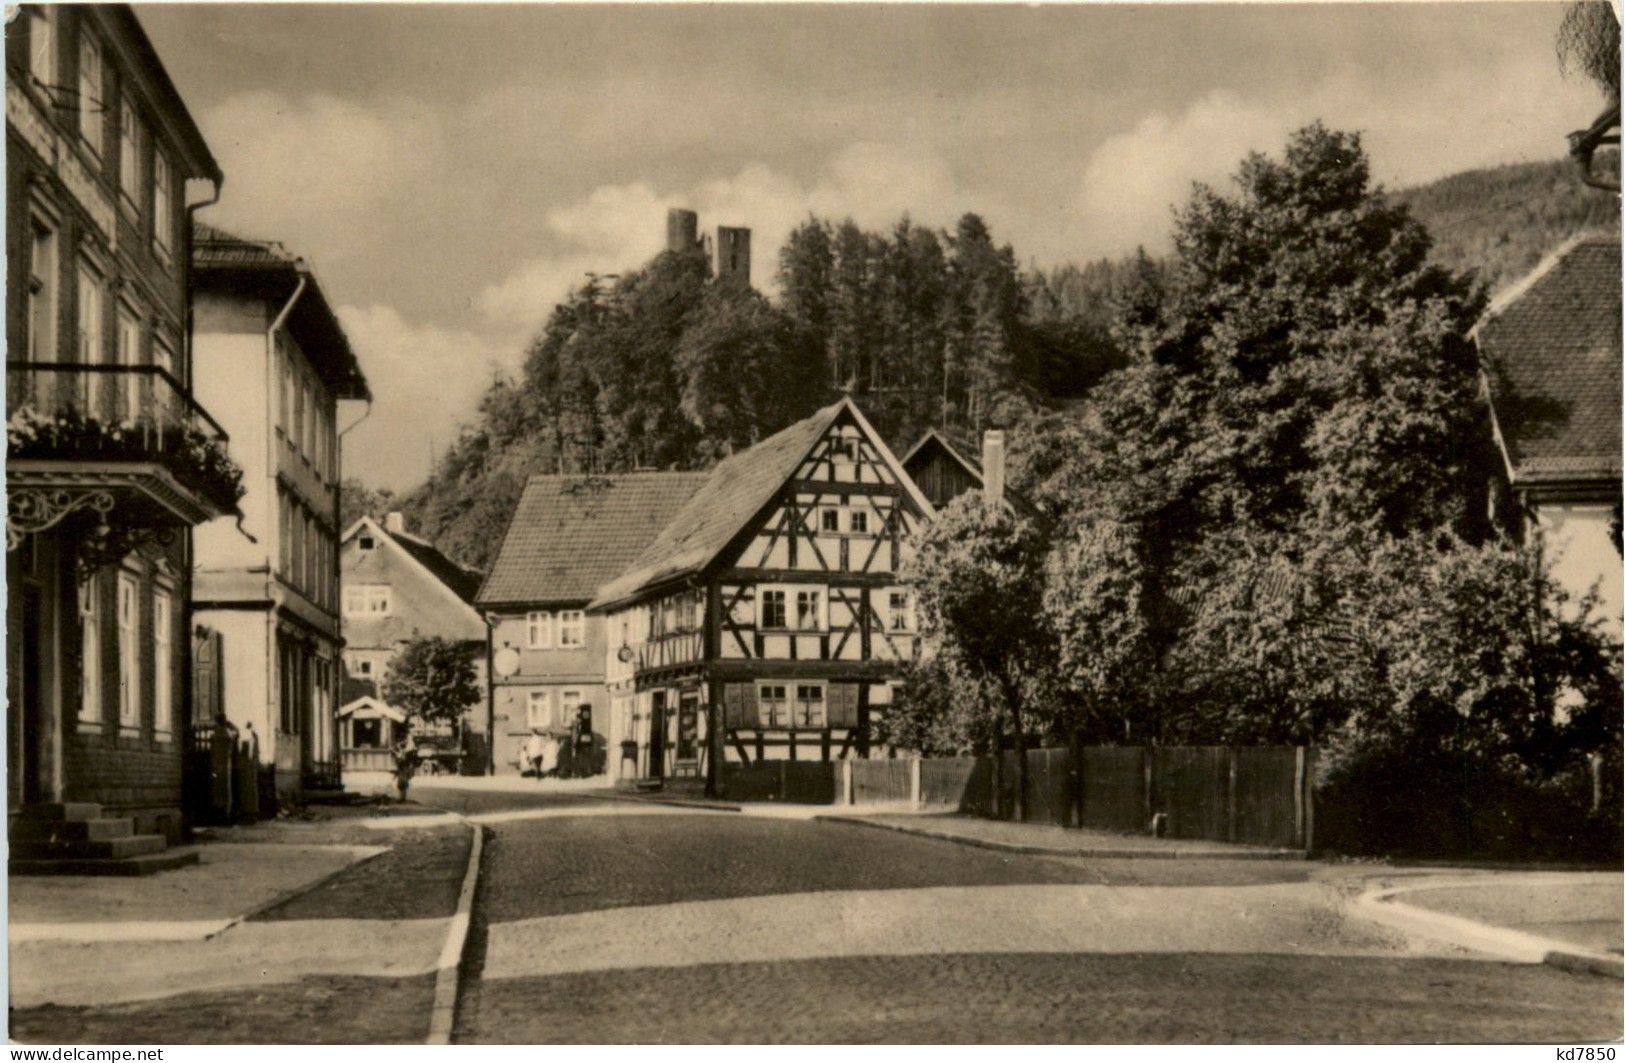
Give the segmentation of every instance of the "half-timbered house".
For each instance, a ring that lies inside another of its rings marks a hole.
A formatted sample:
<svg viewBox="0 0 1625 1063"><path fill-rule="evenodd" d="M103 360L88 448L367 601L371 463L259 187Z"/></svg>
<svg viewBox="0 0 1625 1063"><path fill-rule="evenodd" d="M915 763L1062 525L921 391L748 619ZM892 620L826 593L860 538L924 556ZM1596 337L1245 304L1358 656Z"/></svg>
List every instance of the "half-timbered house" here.
<svg viewBox="0 0 1625 1063"><path fill-rule="evenodd" d="M920 651L913 594L897 575L912 553L912 538L933 508L855 404L845 398L721 463L627 570L602 588L587 609L607 617L607 682L611 699L611 744L635 752L637 773L647 781L689 776L715 790L724 764L790 760L824 760L868 755L872 719L887 704L900 667Z"/></svg>

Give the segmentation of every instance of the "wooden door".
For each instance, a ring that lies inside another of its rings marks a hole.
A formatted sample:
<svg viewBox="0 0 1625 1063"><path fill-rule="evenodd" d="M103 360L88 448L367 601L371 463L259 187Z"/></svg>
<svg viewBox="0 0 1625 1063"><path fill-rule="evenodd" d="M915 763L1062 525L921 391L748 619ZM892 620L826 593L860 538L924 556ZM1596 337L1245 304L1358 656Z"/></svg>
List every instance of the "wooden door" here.
<svg viewBox="0 0 1625 1063"><path fill-rule="evenodd" d="M666 718L666 695L664 691L655 691L651 700L648 777L654 779L663 779L664 775Z"/></svg>

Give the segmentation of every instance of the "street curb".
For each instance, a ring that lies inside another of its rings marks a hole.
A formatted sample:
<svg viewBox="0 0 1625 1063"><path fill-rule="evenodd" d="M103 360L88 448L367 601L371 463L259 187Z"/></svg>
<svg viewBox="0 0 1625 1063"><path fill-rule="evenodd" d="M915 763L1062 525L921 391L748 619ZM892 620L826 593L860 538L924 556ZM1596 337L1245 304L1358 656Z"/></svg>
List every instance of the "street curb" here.
<svg viewBox="0 0 1625 1063"><path fill-rule="evenodd" d="M438 962L429 1031L425 1043L429 1045L450 1045L459 990L461 963L470 928L472 906L483 847L484 827L469 823L473 834L468 864L458 900L457 909L450 922L447 937ZM464 823L468 823L462 816L456 817Z"/></svg>
<svg viewBox="0 0 1625 1063"><path fill-rule="evenodd" d="M630 794L605 792L592 794L595 798L660 806L691 808L715 811L740 813L744 811L741 805L685 799L668 799L647 797Z"/></svg>
<svg viewBox="0 0 1625 1063"><path fill-rule="evenodd" d="M1366 891L1354 899L1352 906L1371 920L1401 931L1437 940L1514 962L1548 965L1573 972L1617 978L1625 977L1625 959L1607 954L1584 951L1564 942L1412 905L1396 899L1405 894L1474 885L1453 881L1421 885L1379 888Z"/></svg>
<svg viewBox="0 0 1625 1063"><path fill-rule="evenodd" d="M348 846L352 851L365 848L375 850L344 866L308 884L292 888L281 895L257 906L247 912L228 921L202 940L210 940L240 924L251 921L257 917L281 905L325 886L344 874L392 851L390 846ZM253 843L220 843L225 844L257 844ZM280 844L275 842L258 844Z"/></svg>
<svg viewBox="0 0 1625 1063"><path fill-rule="evenodd" d="M948 832L874 821L861 816L829 815L815 815L813 820L886 830L983 849L1026 855L1112 859L1202 860L1209 859L1262 861L1296 861L1308 859L1308 853L1297 850L1253 850L1243 849L1233 852L1202 849L1161 849L1153 850L1133 848L1116 849L1104 847L1059 848L1011 843L969 837Z"/></svg>

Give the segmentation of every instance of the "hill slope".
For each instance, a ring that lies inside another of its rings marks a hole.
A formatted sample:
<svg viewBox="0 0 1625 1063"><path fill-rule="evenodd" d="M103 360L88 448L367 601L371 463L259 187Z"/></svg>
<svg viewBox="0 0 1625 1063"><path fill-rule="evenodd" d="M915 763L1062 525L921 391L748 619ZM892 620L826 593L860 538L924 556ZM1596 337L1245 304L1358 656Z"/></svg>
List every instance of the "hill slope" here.
<svg viewBox="0 0 1625 1063"><path fill-rule="evenodd" d="M1435 238L1435 260L1453 270L1474 270L1493 293L1519 279L1568 237L1585 229L1620 230L1619 198L1581 184L1575 164L1563 159L1549 162L1519 164L1462 172L1427 184L1390 193L1394 200L1407 204Z"/></svg>

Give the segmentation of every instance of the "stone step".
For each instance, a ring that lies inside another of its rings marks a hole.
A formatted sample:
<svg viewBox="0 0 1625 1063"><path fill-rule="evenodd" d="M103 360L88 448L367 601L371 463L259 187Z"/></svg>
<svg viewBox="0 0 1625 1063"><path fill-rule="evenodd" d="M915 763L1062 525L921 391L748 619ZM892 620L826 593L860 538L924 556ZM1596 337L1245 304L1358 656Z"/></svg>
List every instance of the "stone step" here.
<svg viewBox="0 0 1625 1063"><path fill-rule="evenodd" d="M11 859L8 870L11 875L34 875L142 876L198 863L199 855L195 850L165 850L161 852L115 859L77 858Z"/></svg>
<svg viewBox="0 0 1625 1063"><path fill-rule="evenodd" d="M19 809L18 822L73 822L93 820L102 818L101 806L93 802L66 802L64 803L41 803L26 805Z"/></svg>
<svg viewBox="0 0 1625 1063"><path fill-rule="evenodd" d="M129 836L98 840L14 840L11 846L12 857L25 860L44 859L119 859L159 853L167 849L166 839L160 835L129 835Z"/></svg>
<svg viewBox="0 0 1625 1063"><path fill-rule="evenodd" d="M12 829L13 841L102 841L133 836L134 831L133 822L128 818L102 818L98 819L56 821L42 820L19 820Z"/></svg>

